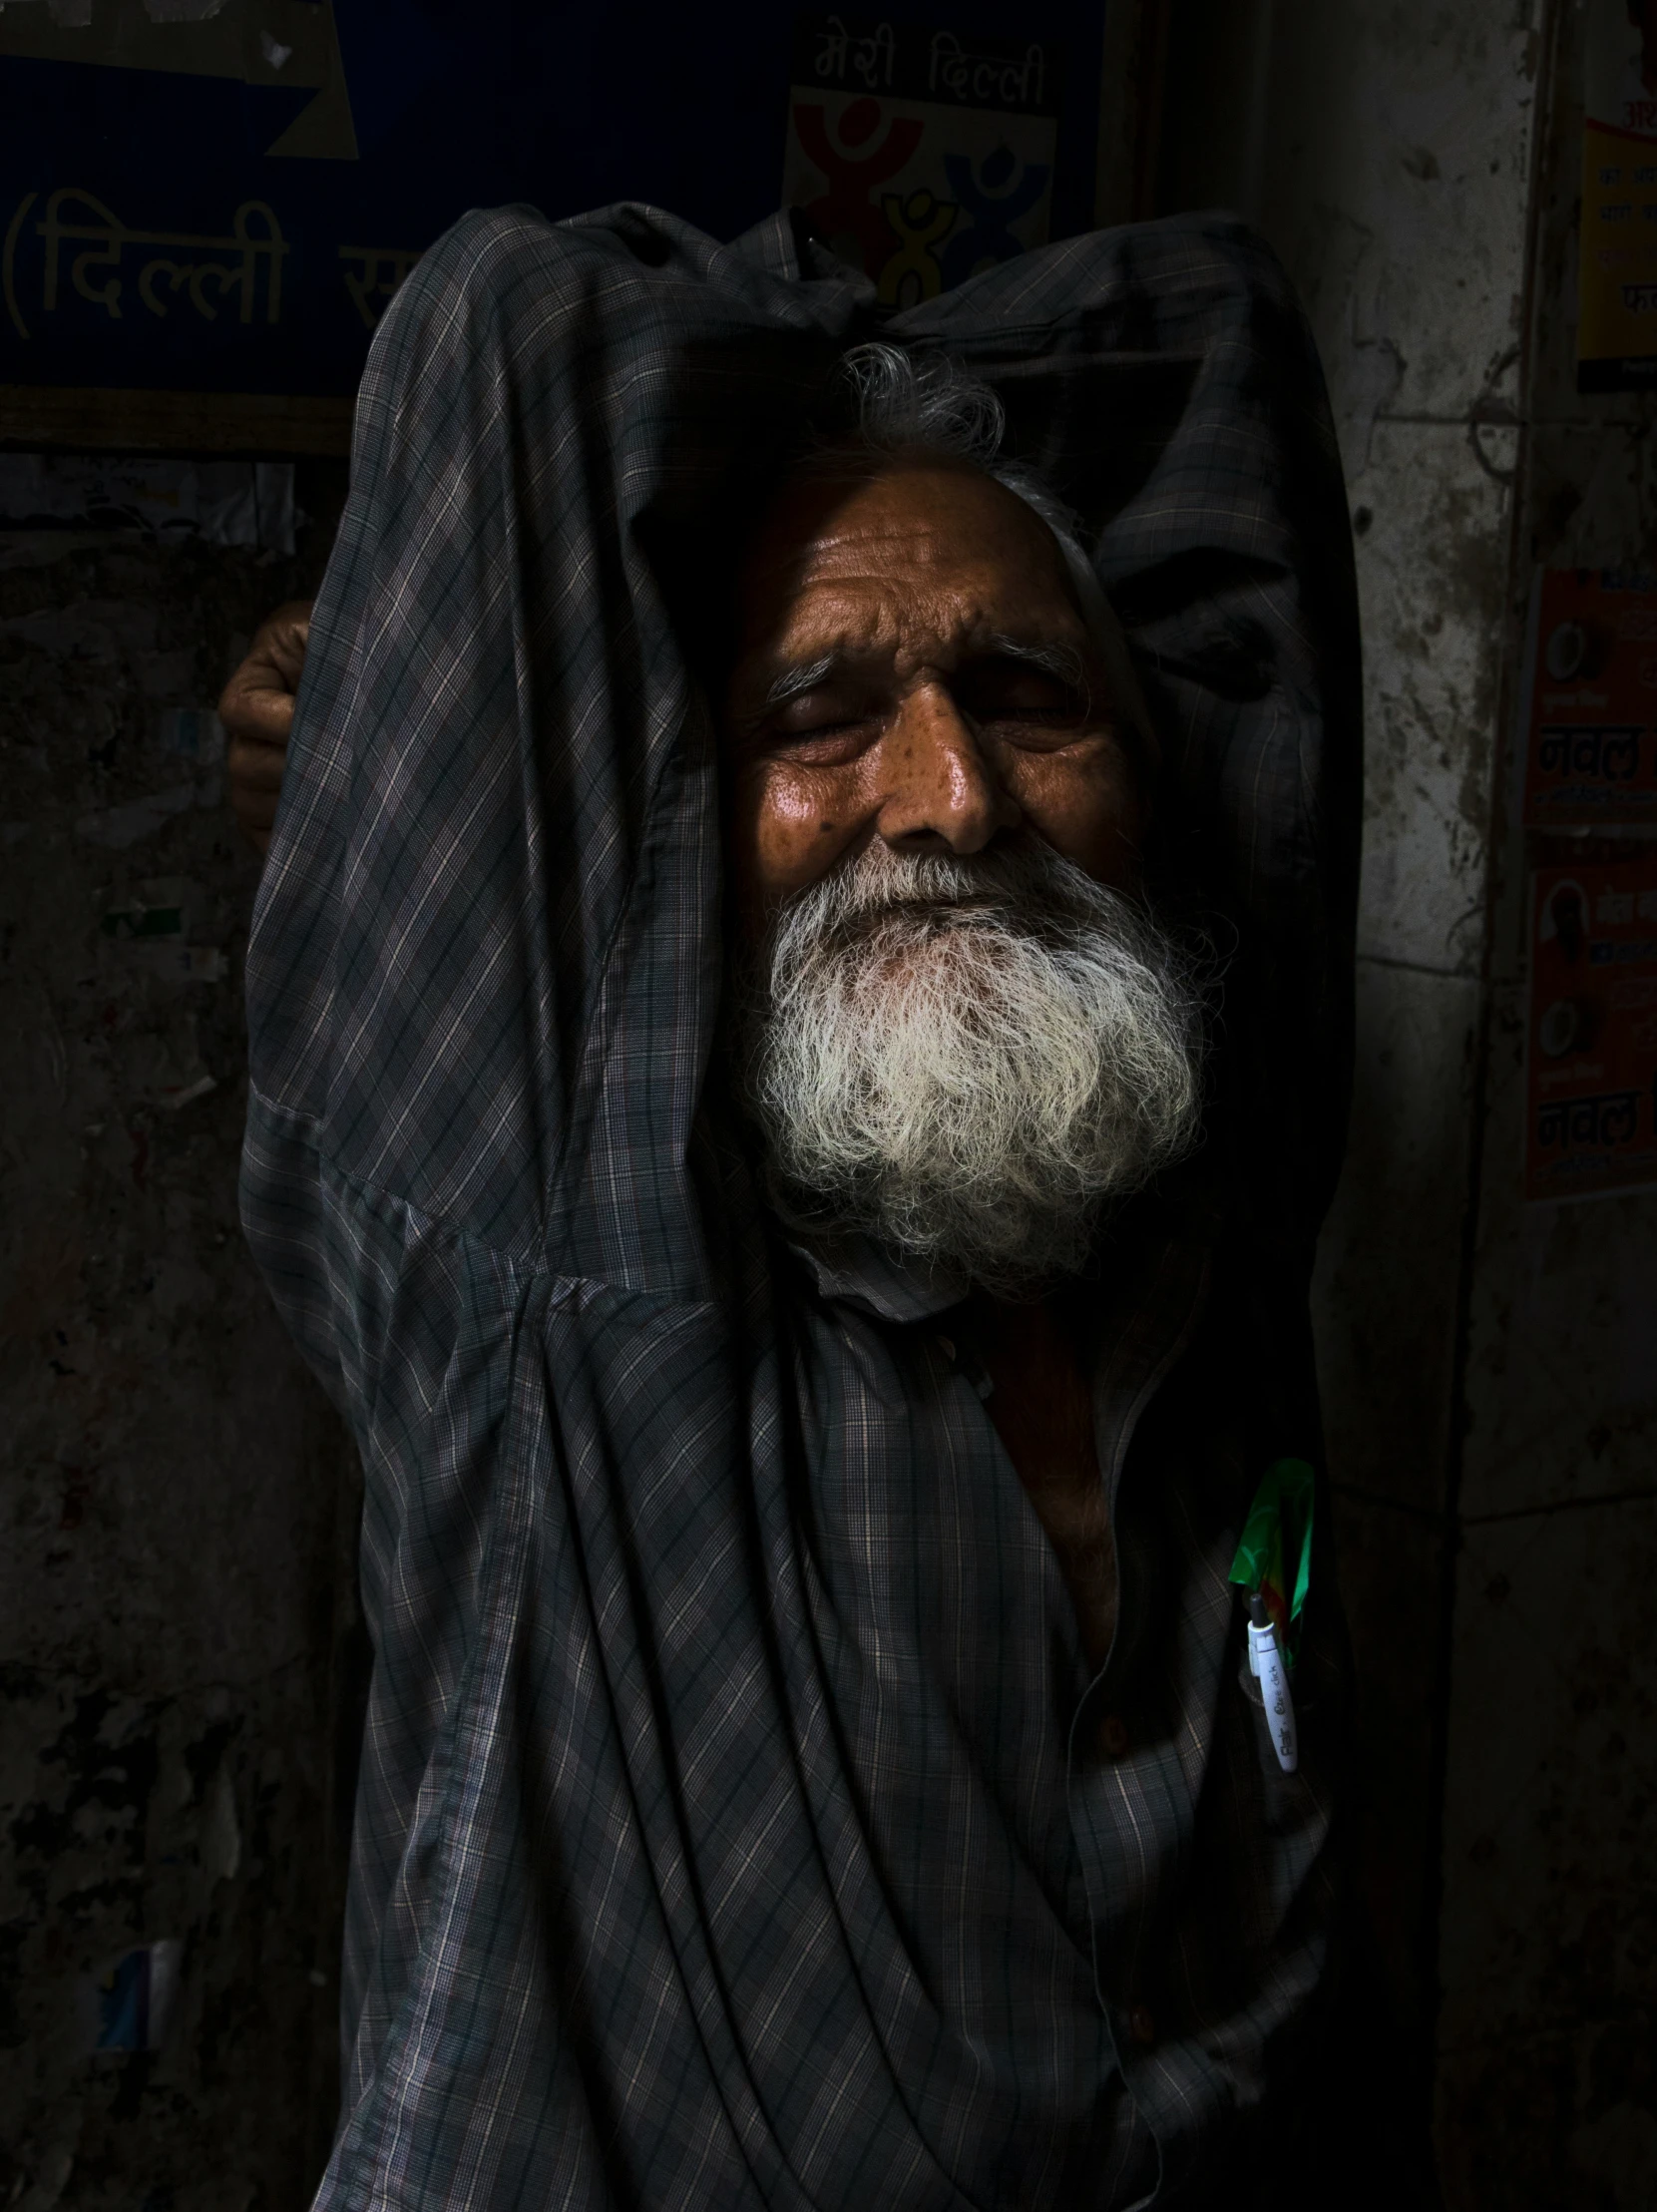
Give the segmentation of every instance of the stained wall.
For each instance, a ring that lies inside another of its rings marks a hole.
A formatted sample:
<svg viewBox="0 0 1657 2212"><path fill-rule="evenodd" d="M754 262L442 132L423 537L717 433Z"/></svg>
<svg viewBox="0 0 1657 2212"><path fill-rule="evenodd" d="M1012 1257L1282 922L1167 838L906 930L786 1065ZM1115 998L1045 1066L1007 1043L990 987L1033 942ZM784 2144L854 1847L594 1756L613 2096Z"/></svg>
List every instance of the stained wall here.
<svg viewBox="0 0 1657 2212"><path fill-rule="evenodd" d="M208 706L263 610L312 580L339 488L322 468L307 472L302 495L318 516L293 557L116 530L0 531L0 2199L23 2212L289 2212L303 2202L332 2119L339 1826L348 1779L335 1724L351 1642L352 1466L332 1417L290 1350L251 1268L237 1225L235 1184L245 1095L240 966L257 864L228 821L210 726L174 711ZM111 1970L156 1944L178 1946L179 2001L161 2049L89 2053L109 2017Z"/></svg>
<svg viewBox="0 0 1657 2212"><path fill-rule="evenodd" d="M1657 566L1651 401L1576 397L1573 353L1584 9L1574 0L1352 0L1337 10L1300 0L1195 1L1171 13L1164 204L1241 206L1271 237L1307 301L1328 374L1350 489L1365 633L1368 790L1360 925L1358 1069L1348 1167L1320 1252L1318 1328L1343 1578L1361 1671L1366 1884L1393 2000L1402 2061L1428 2053L1441 2180L1450 2207L1629 2209L1657 2203L1657 2121L1652 2032L1657 1957L1647 1846L1654 1790L1653 1643L1644 1619L1657 1566L1652 1424L1657 1398L1657 1199L1525 1206L1519 1195L1525 874L1541 855L1515 831L1513 746L1528 588L1537 562Z"/></svg>
<svg viewBox="0 0 1657 2212"><path fill-rule="evenodd" d="M1657 1568L1657 1195L1526 1206L1516 1194L1523 1101L1526 881L1529 868L1569 857L1571 841L1519 833L1510 712L1503 722L1491 847L1486 1023L1473 1240L1470 1248L1444 1811L1439 2103L1447 2189L1453 2204L1554 2204L1642 2212L1657 2201L1657 1890L1650 1864L1657 1791L1657 1641L1649 1622ZM1577 395L1573 372L1581 151L1583 11L1561 6L1546 23L1534 166L1533 236L1508 633L1517 636L1534 565L1657 568L1657 402L1645 397Z"/></svg>

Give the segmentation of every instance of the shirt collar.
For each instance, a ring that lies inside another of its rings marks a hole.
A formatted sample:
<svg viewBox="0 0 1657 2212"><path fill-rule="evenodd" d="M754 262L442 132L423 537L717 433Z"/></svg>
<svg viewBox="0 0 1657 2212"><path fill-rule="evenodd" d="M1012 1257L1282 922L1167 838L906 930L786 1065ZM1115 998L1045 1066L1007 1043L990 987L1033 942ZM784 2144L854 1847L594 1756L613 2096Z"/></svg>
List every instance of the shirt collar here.
<svg viewBox="0 0 1657 2212"><path fill-rule="evenodd" d="M806 1243L790 1239L790 1246L808 1269L822 1298L847 1303L886 1321L907 1324L929 1319L963 1302L972 1287L967 1277L953 1270L900 1259L860 1234L851 1233Z"/></svg>
<svg viewBox="0 0 1657 2212"><path fill-rule="evenodd" d="M803 1263L823 1300L843 1302L889 1323L912 1324L931 1319L962 1303L972 1292L972 1281L963 1271L898 1257L860 1232L822 1232L806 1242L797 1235L789 1237L789 1248ZM1145 1243L1171 1241L1206 1249L1218 1236L1224 1211L1197 1162L1186 1162L1165 1179L1161 1189L1137 1195L1103 1232L1104 1248L1114 1247L1118 1264Z"/></svg>

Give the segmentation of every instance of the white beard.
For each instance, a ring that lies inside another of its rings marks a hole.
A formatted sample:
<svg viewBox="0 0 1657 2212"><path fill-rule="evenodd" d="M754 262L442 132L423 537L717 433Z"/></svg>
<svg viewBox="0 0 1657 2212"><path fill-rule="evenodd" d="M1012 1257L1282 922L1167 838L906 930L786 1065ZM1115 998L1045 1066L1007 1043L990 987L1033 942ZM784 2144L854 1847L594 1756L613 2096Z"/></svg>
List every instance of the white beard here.
<svg viewBox="0 0 1657 2212"><path fill-rule="evenodd" d="M1192 1144L1200 1115L1200 1004L1187 959L1143 911L1034 838L998 856L902 855L876 840L853 861L784 903L738 1030L740 1092L766 1138L777 1200L795 1226L861 1230L900 1254L962 1272L991 1289L1013 1289L1071 1272L1084 1260L1104 1201L1139 1187Z"/></svg>

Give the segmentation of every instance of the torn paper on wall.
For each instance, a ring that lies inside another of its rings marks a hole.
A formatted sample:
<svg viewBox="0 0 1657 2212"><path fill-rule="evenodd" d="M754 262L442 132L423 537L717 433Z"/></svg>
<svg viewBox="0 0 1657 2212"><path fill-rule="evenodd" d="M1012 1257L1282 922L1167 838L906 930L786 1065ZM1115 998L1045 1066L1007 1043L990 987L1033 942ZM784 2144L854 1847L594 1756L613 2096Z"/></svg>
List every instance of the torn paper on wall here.
<svg viewBox="0 0 1657 2212"><path fill-rule="evenodd" d="M157 733L164 749L206 766L215 765L223 761L226 735L222 722L211 707L170 709L160 716Z"/></svg>
<svg viewBox="0 0 1657 2212"><path fill-rule="evenodd" d="M221 946L192 942L207 898L201 885L188 877L167 877L142 881L124 901L105 907L99 920L102 934L116 941L124 966L144 972L165 985L218 984L227 974L227 960Z"/></svg>
<svg viewBox="0 0 1657 2212"><path fill-rule="evenodd" d="M165 2045L176 2004L182 1965L183 1945L177 1940L166 1939L132 1950L82 1982L78 2003L85 2045L94 2053L127 2053L159 2050Z"/></svg>
<svg viewBox="0 0 1657 2212"><path fill-rule="evenodd" d="M201 885L188 877L170 876L142 881L125 901L104 909L100 924L103 934L124 942L172 938L184 943L190 939L197 913L205 896Z"/></svg>
<svg viewBox="0 0 1657 2212"><path fill-rule="evenodd" d="M192 780L123 804L82 815L75 824L76 834L90 843L117 850L129 848L156 833L169 819L190 809L198 802L197 784Z"/></svg>
<svg viewBox="0 0 1657 2212"><path fill-rule="evenodd" d="M256 548L292 556L296 517L292 463L220 462L19 453L0 455L0 529L138 529L169 539L194 539L220 546Z"/></svg>

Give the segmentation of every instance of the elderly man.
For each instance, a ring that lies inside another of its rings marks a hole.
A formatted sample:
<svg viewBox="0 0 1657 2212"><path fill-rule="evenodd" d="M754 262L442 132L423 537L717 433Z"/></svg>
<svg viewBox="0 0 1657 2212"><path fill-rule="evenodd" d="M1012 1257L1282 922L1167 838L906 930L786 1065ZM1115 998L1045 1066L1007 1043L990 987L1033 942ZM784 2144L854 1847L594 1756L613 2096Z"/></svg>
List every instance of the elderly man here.
<svg viewBox="0 0 1657 2212"><path fill-rule="evenodd" d="M467 219L412 278L377 339L359 407L351 499L312 623L287 610L225 698L243 810L274 788L285 685L305 667L249 958L252 1077L243 1216L289 1326L350 1417L365 1460L364 1598L376 1645L347 1932L347 2106L321 2205L975 2208L1221 2204L1281 2183L1329 1981L1331 1777L1343 1695L1338 1620L1319 1540L1295 1677L1303 1752L1286 1772L1250 1673L1231 1557L1267 1466L1318 1449L1303 1313L1309 1243L1337 1153L1356 746L1344 517L1315 367L1275 271L1222 224L1077 240L875 328L868 291L778 223L725 248L644 210L550 226L523 211ZM1133 613L1149 703L1103 586Z"/></svg>

